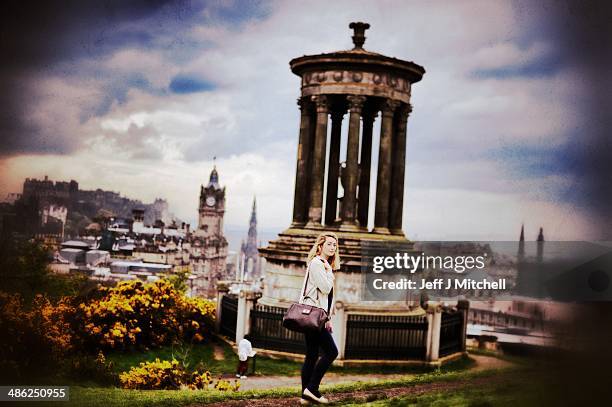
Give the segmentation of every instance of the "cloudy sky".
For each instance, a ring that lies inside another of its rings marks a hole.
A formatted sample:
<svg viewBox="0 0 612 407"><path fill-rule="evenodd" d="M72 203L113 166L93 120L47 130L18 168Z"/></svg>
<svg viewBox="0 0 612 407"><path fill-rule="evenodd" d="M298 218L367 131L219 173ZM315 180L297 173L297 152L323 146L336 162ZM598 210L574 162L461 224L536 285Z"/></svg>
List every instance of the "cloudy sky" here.
<svg viewBox="0 0 612 407"><path fill-rule="evenodd" d="M177 217L195 223L200 183L206 183L215 157L221 183L227 187L226 226L247 227L252 198L256 193L261 228L278 231L290 225L299 121L299 79L289 71L288 61L297 56L352 48L349 21L370 22L365 49L420 63L428 72L413 88L413 113L409 119L404 224L408 237L415 239L515 240L524 221L528 239L535 239L539 226L543 226L548 240L610 238L611 147L606 135L610 123L607 69L610 55L608 11L600 2L388 1L247 1L138 1L89 2L3 3L0 53L5 61L0 68L0 196L20 191L24 178L49 176L52 180L77 180L83 189L103 188L148 202L157 197L166 198Z"/></svg>

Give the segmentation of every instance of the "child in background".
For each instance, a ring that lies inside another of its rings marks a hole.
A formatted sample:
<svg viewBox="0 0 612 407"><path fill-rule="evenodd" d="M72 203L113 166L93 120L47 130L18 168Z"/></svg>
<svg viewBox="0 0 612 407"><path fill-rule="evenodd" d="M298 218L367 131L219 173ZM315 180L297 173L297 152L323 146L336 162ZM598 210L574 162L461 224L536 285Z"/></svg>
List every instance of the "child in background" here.
<svg viewBox="0 0 612 407"><path fill-rule="evenodd" d="M252 350L252 346L250 340L250 335L245 335L243 339L239 342L238 349L238 356L239 360L236 377L243 379L247 378L246 374L248 369L248 358L255 356L256 352Z"/></svg>

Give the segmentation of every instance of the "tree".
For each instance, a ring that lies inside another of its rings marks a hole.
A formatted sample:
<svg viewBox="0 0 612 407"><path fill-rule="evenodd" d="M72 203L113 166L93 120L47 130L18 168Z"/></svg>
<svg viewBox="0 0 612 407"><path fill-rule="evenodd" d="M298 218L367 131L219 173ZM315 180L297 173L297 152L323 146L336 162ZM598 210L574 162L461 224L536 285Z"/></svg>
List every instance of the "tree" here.
<svg viewBox="0 0 612 407"><path fill-rule="evenodd" d="M52 272L48 267L51 257L50 252L42 246L42 244L34 240L18 239L4 236L0 242L0 290L9 293L20 293L27 304L38 294L45 294L52 298L58 298L65 295L76 295L81 293L89 284L86 276L78 275L58 275Z"/></svg>
<svg viewBox="0 0 612 407"><path fill-rule="evenodd" d="M34 241L21 239L15 239L8 237L4 237L0 245L0 290L11 293L21 293L27 300L31 300L36 293L43 292L48 280L49 271L47 266L49 262L49 253L39 244Z"/></svg>

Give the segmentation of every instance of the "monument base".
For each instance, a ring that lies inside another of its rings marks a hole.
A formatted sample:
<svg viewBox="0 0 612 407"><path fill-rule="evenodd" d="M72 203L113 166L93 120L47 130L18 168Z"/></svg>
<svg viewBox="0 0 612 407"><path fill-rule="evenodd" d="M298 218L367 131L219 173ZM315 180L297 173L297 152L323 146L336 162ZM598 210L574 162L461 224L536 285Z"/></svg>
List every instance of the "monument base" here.
<svg viewBox="0 0 612 407"><path fill-rule="evenodd" d="M404 235L378 234L360 230L350 231L327 228L338 235L341 264L341 269L335 272L337 293L335 293L337 306L341 306L348 312L352 311L361 313L372 312L398 313L404 315L413 313L419 304L419 298L413 298L408 290L406 298L402 301L363 301L362 291L363 281L362 266L364 266L362 256L362 246L368 244L387 244L402 245L408 250L413 250L413 242L409 241ZM260 254L266 259L264 289L259 303L272 306L285 307L298 300L306 269L306 260L309 252L317 236L323 231L319 229L291 227L281 233L276 240L271 241L267 247L259 249Z"/></svg>

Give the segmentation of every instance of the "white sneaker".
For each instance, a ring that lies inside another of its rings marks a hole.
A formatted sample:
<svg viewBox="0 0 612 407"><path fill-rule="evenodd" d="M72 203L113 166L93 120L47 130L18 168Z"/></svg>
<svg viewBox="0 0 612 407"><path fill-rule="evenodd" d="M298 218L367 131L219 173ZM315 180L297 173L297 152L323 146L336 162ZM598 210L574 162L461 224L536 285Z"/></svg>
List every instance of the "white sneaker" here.
<svg viewBox="0 0 612 407"><path fill-rule="evenodd" d="M241 379L247 379L247 376L245 375L240 376Z"/></svg>
<svg viewBox="0 0 612 407"><path fill-rule="evenodd" d="M240 374L236 374L235 377L237 378L241 378L241 375Z"/></svg>
<svg viewBox="0 0 612 407"><path fill-rule="evenodd" d="M307 387L303 392L304 397L308 400L312 401L316 403L324 404L328 404L329 402L328 398L322 397L318 397L313 394Z"/></svg>

